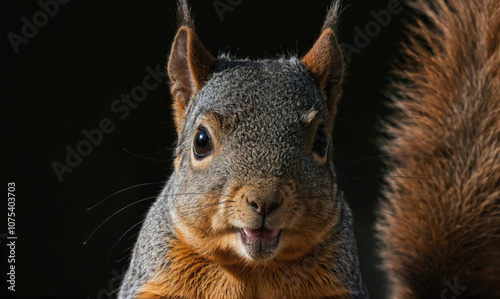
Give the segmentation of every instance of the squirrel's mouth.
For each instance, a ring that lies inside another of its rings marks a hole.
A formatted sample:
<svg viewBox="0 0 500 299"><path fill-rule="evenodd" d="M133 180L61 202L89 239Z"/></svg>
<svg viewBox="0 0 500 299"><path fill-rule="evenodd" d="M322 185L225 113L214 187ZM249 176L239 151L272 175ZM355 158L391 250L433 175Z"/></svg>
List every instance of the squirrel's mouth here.
<svg viewBox="0 0 500 299"><path fill-rule="evenodd" d="M242 228L240 231L241 239L247 256L254 260L261 260L270 258L274 255L277 248L280 242L281 230L270 230L265 228L255 229L246 228Z"/></svg>
<svg viewBox="0 0 500 299"><path fill-rule="evenodd" d="M269 230L264 228L260 229L255 229L243 228L241 231L246 239L251 240L262 238L265 238L270 240L274 240L278 238L280 231L281 230Z"/></svg>

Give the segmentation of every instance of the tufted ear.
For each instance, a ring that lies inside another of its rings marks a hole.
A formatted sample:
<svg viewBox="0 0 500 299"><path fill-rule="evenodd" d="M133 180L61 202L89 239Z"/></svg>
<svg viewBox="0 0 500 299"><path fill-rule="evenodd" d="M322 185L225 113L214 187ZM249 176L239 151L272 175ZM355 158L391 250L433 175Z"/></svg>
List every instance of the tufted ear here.
<svg viewBox="0 0 500 299"><path fill-rule="evenodd" d="M344 71L344 66L342 54L334 31L336 23L339 7L338 3L334 3L328 12L327 17L320 36L311 49L301 60L305 67L311 74L318 88L326 97L328 107L332 121L336 111L337 102L341 94L341 87Z"/></svg>
<svg viewBox="0 0 500 299"><path fill-rule="evenodd" d="M206 82L216 61L216 60L204 47L194 31L193 21L191 20L189 10L185 1L178 1L178 13L180 21L180 27L178 30L173 43L168 61L167 69L171 84L171 92L173 97L174 119L179 134L182 130L183 119L185 115L186 109L197 93Z"/></svg>

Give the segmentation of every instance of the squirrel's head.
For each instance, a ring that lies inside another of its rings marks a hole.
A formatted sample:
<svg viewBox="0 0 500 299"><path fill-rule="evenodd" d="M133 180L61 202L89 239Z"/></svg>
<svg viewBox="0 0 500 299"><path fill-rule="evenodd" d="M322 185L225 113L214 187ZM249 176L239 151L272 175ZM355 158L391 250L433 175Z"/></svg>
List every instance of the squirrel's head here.
<svg viewBox="0 0 500 299"><path fill-rule="evenodd" d="M301 58L266 60L234 60L225 55L215 58L206 50L196 35L186 3L179 2L181 23L172 46L167 68L171 84L175 120L178 136L174 174L172 178L173 194L165 194L177 234L200 253L221 263L262 262L295 259L310 252L330 234L336 225L340 208L333 166L332 133L337 101L341 94L341 83L343 75L343 60L333 29L338 7L331 8L321 34L309 52Z"/></svg>

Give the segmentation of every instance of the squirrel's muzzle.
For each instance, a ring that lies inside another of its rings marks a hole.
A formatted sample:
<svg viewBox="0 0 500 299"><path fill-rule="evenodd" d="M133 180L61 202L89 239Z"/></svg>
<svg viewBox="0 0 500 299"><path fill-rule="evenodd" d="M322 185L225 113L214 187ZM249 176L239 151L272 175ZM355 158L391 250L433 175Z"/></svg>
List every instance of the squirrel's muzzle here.
<svg viewBox="0 0 500 299"><path fill-rule="evenodd" d="M251 209L260 215L264 216L268 215L279 208L283 202L283 198L279 196L277 192L266 196L262 194L251 195L245 199L247 203L251 208Z"/></svg>

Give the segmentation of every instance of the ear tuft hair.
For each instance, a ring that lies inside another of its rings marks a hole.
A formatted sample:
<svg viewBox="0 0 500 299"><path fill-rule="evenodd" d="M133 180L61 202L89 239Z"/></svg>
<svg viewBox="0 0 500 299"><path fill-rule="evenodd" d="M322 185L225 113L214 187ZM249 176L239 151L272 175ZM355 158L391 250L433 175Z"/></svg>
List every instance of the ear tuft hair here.
<svg viewBox="0 0 500 299"><path fill-rule="evenodd" d="M333 2L328 10L322 29L323 30L325 30L329 28L336 32L338 23L337 21L340 13L341 2L337 0Z"/></svg>
<svg viewBox="0 0 500 299"><path fill-rule="evenodd" d="M178 0L177 3L177 9L178 27L180 27L185 26L194 30L194 22L192 16L191 18L191 13L187 0Z"/></svg>

